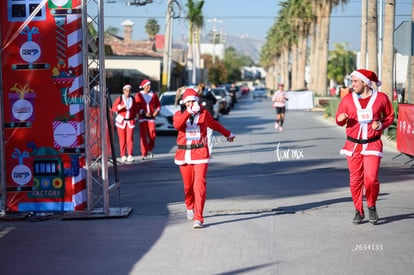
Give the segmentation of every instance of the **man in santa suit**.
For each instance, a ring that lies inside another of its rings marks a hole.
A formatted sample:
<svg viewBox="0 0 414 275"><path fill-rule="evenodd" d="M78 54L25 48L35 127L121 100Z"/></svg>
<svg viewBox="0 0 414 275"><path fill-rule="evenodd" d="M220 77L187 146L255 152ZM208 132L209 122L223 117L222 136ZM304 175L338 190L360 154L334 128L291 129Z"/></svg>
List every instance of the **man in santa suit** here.
<svg viewBox="0 0 414 275"><path fill-rule="evenodd" d="M185 196L185 202L187 210L187 219L194 220L193 227L198 228L203 227L203 211L206 198L206 177L209 159L210 159L207 141L207 127L219 132L230 142L234 141L235 135L223 127L220 123L216 121L206 109L200 107L198 103L199 99L198 94L192 89L186 89L183 95L183 104L181 110L176 112L173 118L174 127L178 130L178 135L177 140L178 148L175 157L175 163L180 166L180 171L183 179Z"/></svg>
<svg viewBox="0 0 414 275"><path fill-rule="evenodd" d="M123 162L127 161L130 162L134 161L133 154L133 136L135 125L136 108L135 101L131 93L132 85L126 84L123 88L123 95L117 98L113 104L112 109L113 112L117 113L116 119L116 125L119 138L121 161ZM126 149L128 157L126 157L125 153Z"/></svg>
<svg viewBox="0 0 414 275"><path fill-rule="evenodd" d="M351 75L353 92L345 96L340 103L336 116L336 123L340 126L346 125L346 129L347 139L344 146L339 153L347 157L350 174L350 187L353 200L356 210L353 223L358 224L362 222L364 218L363 197L363 191L364 187L368 207L369 221L373 224L377 223L378 217L376 209L376 203L379 192L379 186L378 175L381 157L383 156L383 145L381 139L382 131L391 125L394 119L394 113L392 105L386 94L376 91L373 87L373 83L380 87L381 83L374 72L362 69L354 71Z"/></svg>
<svg viewBox="0 0 414 275"><path fill-rule="evenodd" d="M159 114L161 107L160 102L158 97L155 93L151 91L151 84L149 80L146 79L141 82L140 88L144 89L135 96L135 100L137 104L137 112L139 115L139 123L141 146L141 151L143 160L154 157L152 151L154 149L155 143L156 134L155 121L155 117Z"/></svg>

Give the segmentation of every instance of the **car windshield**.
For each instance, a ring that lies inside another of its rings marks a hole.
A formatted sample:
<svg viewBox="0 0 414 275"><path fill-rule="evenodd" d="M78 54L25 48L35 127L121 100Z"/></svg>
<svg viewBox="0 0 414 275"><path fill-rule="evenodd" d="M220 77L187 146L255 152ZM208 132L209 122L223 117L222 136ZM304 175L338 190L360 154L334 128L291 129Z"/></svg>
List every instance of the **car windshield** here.
<svg viewBox="0 0 414 275"><path fill-rule="evenodd" d="M225 94L224 90L214 89L213 92L215 95L223 97L225 96Z"/></svg>
<svg viewBox="0 0 414 275"><path fill-rule="evenodd" d="M163 105L174 105L175 103L175 95L164 95L161 97L160 104Z"/></svg>

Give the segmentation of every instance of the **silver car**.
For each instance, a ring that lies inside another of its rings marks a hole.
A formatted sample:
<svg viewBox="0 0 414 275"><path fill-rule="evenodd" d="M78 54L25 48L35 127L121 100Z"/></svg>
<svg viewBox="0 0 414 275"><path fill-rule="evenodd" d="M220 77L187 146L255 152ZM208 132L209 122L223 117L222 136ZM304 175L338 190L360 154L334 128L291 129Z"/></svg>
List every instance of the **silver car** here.
<svg viewBox="0 0 414 275"><path fill-rule="evenodd" d="M261 97L263 98L267 98L267 92L265 88L261 88L257 87L253 90L252 95L254 99L257 98Z"/></svg>
<svg viewBox="0 0 414 275"><path fill-rule="evenodd" d="M217 101L217 103L219 106L220 113L224 114L228 114L230 112L231 106L231 97L228 91L224 88L212 88L211 90L212 94L216 97Z"/></svg>
<svg viewBox="0 0 414 275"><path fill-rule="evenodd" d="M161 109L159 114L155 119L156 131L159 132L177 132L173 125L173 117L176 111L180 109L180 105L175 105L176 92L174 91L168 91L161 94L160 99Z"/></svg>

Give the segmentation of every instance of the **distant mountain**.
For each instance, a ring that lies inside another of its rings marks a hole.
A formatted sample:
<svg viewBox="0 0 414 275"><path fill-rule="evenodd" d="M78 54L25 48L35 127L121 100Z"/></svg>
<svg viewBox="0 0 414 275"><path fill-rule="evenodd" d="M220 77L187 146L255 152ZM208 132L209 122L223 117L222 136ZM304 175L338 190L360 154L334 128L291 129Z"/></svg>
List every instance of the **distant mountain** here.
<svg viewBox="0 0 414 275"><path fill-rule="evenodd" d="M264 40L253 38L246 36L236 36L226 35L224 43L226 48L231 47L235 48L238 53L244 55L250 56L256 64L259 62L261 49L265 42ZM188 46L181 41L187 41L186 39L179 41L174 41L173 47L180 48L185 48ZM207 43L209 42L207 37L204 37L201 39L202 43Z"/></svg>
<svg viewBox="0 0 414 275"><path fill-rule="evenodd" d="M261 47L264 45L265 41L260 39L252 38L245 36L233 36L227 35L229 36L226 36L225 46L226 48L231 47L235 48L238 53L244 55L250 56L255 62L256 63L258 63L260 58Z"/></svg>

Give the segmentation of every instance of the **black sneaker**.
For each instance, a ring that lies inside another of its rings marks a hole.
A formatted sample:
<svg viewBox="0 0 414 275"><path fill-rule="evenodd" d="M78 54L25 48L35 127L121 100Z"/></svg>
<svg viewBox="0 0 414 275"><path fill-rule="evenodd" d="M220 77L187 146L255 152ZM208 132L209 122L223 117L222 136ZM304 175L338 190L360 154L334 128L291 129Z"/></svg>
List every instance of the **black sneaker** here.
<svg viewBox="0 0 414 275"><path fill-rule="evenodd" d="M353 217L352 223L357 224L363 223L362 222L364 218L364 214L361 215L359 210L356 210L354 218Z"/></svg>
<svg viewBox="0 0 414 275"><path fill-rule="evenodd" d="M376 224L378 220L378 215L376 209L376 207L374 206L370 207L368 207L369 215L369 222L373 224Z"/></svg>

